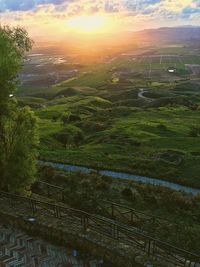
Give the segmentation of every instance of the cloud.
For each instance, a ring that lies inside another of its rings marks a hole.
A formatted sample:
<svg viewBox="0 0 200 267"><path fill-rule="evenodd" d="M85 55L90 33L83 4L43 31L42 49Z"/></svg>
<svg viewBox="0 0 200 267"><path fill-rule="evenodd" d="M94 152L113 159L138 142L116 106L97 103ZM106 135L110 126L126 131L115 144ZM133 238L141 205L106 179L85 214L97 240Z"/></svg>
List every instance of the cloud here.
<svg viewBox="0 0 200 267"><path fill-rule="evenodd" d="M175 1L167 0L0 0L0 12L11 11L30 11L36 9L41 6L49 5L53 5L55 8L55 12L59 12L65 11L74 14L73 10L77 11L77 10L94 13L100 12L113 13L128 12L129 14L137 12L139 14L148 15L152 13L156 15L160 13L164 14L170 12L175 14L179 13L180 17L183 15L196 13L200 12L199 10L200 6L200 0L179 0Z"/></svg>
<svg viewBox="0 0 200 267"><path fill-rule="evenodd" d="M184 8L181 15L182 18L187 19L194 15L195 14L200 14L200 5L198 8L194 8L194 7L189 6L185 8Z"/></svg>
<svg viewBox="0 0 200 267"><path fill-rule="evenodd" d="M118 25L126 29L150 27L156 27L165 25L167 26L181 24L193 24L200 25L200 0L175 0L177 1L169 0L0 0L0 20L4 23L12 23L15 25L20 22L28 28L35 27L36 30L42 27L46 27L45 25L65 25L65 22L70 18L74 16L96 14L102 13L114 19L118 20Z"/></svg>
<svg viewBox="0 0 200 267"><path fill-rule="evenodd" d="M0 10L1 12L6 11L26 11L31 10L38 6L39 5L44 5L48 4L59 5L67 1L65 0L0 0Z"/></svg>

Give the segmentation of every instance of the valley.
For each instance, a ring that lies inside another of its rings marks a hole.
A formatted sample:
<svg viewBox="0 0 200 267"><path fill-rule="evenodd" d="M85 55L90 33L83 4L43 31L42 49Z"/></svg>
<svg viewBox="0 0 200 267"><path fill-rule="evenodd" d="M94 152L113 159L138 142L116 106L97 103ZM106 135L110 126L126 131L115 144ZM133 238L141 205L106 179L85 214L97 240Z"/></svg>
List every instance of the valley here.
<svg viewBox="0 0 200 267"><path fill-rule="evenodd" d="M17 97L21 106L30 106L39 118L40 142L40 159L45 160L104 169L122 171L144 176L158 178L193 187L200 187L199 175L200 167L200 147L199 143L200 131L199 125L200 119L200 77L199 73L200 67L199 45L190 47L187 42L166 44L158 43L153 48L154 42L145 46L145 53L141 53L140 46L131 51L129 46L123 51L121 47L116 49L111 53L109 49L103 57L90 59L87 63L80 55L80 59L75 52L68 55L54 52L56 47L34 51L29 55L25 66L20 76L23 85L17 90Z"/></svg>
<svg viewBox="0 0 200 267"><path fill-rule="evenodd" d="M196 0L178 1L103 1L72 1L60 0L14 1L0 0L0 203L0 266L5 267L106 266L113 267L200 267L200 70L200 34L199 17L200 7Z"/></svg>

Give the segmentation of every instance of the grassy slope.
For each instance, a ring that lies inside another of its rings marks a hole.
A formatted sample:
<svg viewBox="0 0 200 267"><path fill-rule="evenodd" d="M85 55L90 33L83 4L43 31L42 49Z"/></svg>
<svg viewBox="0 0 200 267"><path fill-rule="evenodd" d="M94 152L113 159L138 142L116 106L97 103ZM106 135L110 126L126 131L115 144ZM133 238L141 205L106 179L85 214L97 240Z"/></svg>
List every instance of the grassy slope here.
<svg viewBox="0 0 200 267"><path fill-rule="evenodd" d="M139 109L132 111L129 116L121 117L112 119L104 118L109 121L109 125L105 130L99 131L93 131L89 132L84 126L80 127L85 133L85 141L78 148L74 145L70 145L66 147L56 142L52 136L66 127L61 121L53 122L49 119L41 119L40 129L43 140L50 140L47 145L42 144L41 151L41 156L47 159L79 164L96 166L117 169L145 175L154 176L176 181L176 179L185 184L199 186L198 174L200 170L200 158L192 156L191 152L198 152L200 148L200 137L189 137L190 127L200 123L200 113L191 111L181 108L164 108L160 110L153 109L146 111ZM156 158L157 153L169 150L177 151L184 154L184 160L179 164L161 160ZM53 106L56 112L60 111L59 106ZM94 118L86 117L85 119L91 122ZM158 128L160 124L165 125L165 129ZM42 117L42 113L36 113ZM48 110L46 115L49 116Z"/></svg>
<svg viewBox="0 0 200 267"><path fill-rule="evenodd" d="M199 173L200 169L200 159L199 155L200 145L199 125L200 121L199 110L192 110L189 104L184 103L185 99L197 105L200 103L200 90L199 85L195 85L188 82L181 82L173 85L156 81L152 82L136 78L132 84L121 83L115 84L110 83L112 74L109 70L113 67L128 68L132 69L139 62L119 59L112 63L95 65L85 68L85 73L76 79L67 81L57 86L45 89L37 89L36 93L40 95L47 94L48 98L46 105L35 110L39 118L41 141L40 154L44 159L98 167L115 169L177 181L181 183L200 187ZM55 135L67 129L69 125L74 126L74 132L80 129L84 135L84 139L79 146L70 141L66 146L56 140ZM156 98L156 106L137 98L137 90L142 87L149 88L150 97ZM76 114L81 119L77 121L71 121L66 124L61 121L62 115ZM73 95L53 98L68 87L74 87ZM159 155L169 152L182 159L177 162ZM184 99L179 105L170 103L168 98ZM23 103L37 102L35 98L23 98ZM195 128L197 133L193 137L190 132ZM44 104L42 99L38 99L38 105ZM147 60L142 66L147 66ZM183 64L179 63L183 69Z"/></svg>

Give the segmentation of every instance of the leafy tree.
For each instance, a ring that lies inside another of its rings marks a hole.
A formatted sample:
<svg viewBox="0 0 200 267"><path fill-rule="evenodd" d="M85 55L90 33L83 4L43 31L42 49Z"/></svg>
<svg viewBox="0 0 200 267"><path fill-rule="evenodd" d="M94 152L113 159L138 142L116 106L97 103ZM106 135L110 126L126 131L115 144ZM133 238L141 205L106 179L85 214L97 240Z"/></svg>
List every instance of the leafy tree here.
<svg viewBox="0 0 200 267"><path fill-rule="evenodd" d="M9 96L15 91L16 85L16 80L17 74L21 67L22 66L25 52L31 49L32 41L28 37L28 33L23 29L19 28L1 27L0 25L0 114L6 114L9 104Z"/></svg>
<svg viewBox="0 0 200 267"><path fill-rule="evenodd" d="M18 109L16 98L12 97L17 86L17 75L23 63L25 52L31 49L32 42L31 42L26 31L20 28L0 27L0 184L1 188L17 191L21 191L31 184L34 180L36 170L37 148L38 141L37 128L37 120L33 113L28 108Z"/></svg>

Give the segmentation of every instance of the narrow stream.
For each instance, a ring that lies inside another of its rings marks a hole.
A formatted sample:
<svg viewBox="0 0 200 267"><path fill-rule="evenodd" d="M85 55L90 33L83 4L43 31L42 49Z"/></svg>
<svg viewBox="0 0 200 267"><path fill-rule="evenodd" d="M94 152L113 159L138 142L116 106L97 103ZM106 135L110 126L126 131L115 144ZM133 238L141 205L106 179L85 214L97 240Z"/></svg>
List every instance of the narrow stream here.
<svg viewBox="0 0 200 267"><path fill-rule="evenodd" d="M44 162L40 161L40 164L53 167L57 169L63 170L65 171L76 172L87 173L96 172L102 175L108 176L114 178L118 178L126 180L132 180L143 183L153 185L166 187L174 190L181 191L188 193L193 193L191 194L196 195L200 193L200 189L193 188L191 187L185 186L175 183L159 179L142 176L127 173L108 170L97 170L87 167L78 166L66 164L49 162Z"/></svg>

